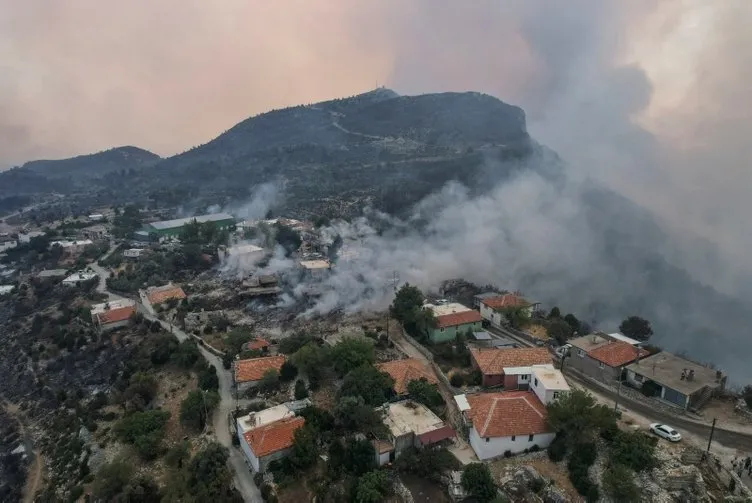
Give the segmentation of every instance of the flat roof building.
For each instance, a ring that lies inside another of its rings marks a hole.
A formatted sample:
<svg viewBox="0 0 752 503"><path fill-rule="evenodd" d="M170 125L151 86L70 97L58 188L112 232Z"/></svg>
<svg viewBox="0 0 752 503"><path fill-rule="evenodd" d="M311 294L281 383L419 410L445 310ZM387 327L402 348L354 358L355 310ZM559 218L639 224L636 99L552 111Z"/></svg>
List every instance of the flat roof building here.
<svg viewBox="0 0 752 503"><path fill-rule="evenodd" d="M148 223L143 230L148 234L155 234L161 237L165 236L174 237L178 237L182 232L185 225L194 221L201 223L213 222L219 229L225 229L235 225L235 219L230 215L226 213L216 213L184 218Z"/></svg>
<svg viewBox="0 0 752 503"><path fill-rule="evenodd" d="M724 389L727 378L723 372L685 359L667 352L661 352L637 361L626 367L627 373L627 381L631 384L640 388L651 382L658 386L658 396L663 400L684 409L699 409L715 394Z"/></svg>

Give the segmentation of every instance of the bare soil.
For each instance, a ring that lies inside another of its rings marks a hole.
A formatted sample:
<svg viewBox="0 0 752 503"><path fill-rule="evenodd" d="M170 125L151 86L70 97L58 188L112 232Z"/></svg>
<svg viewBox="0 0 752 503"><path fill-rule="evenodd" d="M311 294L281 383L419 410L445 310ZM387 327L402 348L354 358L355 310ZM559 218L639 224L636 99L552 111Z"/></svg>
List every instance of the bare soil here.
<svg viewBox="0 0 752 503"><path fill-rule="evenodd" d="M546 328L544 326L537 324L530 324L523 327L523 331L533 337L539 339L544 340L548 340L549 338Z"/></svg>
<svg viewBox="0 0 752 503"><path fill-rule="evenodd" d="M546 458L538 459L510 458L495 461L489 464L490 471L498 483L508 466L520 466L524 465L533 467L540 475L549 480L553 481L555 487L567 497L567 501L576 502L580 502L584 501L572 485L569 479L567 470L564 464L556 464Z"/></svg>

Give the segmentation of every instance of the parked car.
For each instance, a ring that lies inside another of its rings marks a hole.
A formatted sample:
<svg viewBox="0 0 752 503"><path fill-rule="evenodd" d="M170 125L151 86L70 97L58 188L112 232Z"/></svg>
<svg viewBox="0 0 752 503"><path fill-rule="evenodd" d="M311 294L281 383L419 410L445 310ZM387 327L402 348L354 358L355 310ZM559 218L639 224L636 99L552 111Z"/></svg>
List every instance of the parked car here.
<svg viewBox="0 0 752 503"><path fill-rule="evenodd" d="M656 423L652 423L649 428L651 432L663 438L672 442L677 442L681 440L681 434L676 431L673 427L664 424Z"/></svg>

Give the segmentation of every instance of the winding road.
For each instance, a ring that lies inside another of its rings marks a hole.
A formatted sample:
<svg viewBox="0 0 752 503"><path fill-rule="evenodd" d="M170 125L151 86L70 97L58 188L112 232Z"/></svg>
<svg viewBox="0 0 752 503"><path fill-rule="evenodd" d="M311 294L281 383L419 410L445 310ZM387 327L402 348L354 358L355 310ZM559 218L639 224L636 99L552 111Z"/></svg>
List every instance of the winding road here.
<svg viewBox="0 0 752 503"><path fill-rule="evenodd" d="M224 367L220 358L199 345L199 349L208 363L215 367L219 380L219 388L220 402L214 413L213 424L213 430L217 441L228 448L229 461L234 473L233 482L246 503L263 503L260 491L253 481L253 475L241 452L232 445L232 438L227 417L235 407L235 401L232 391L232 378L230 374ZM180 341L188 340L190 336L175 326L158 318L141 302L137 302L137 309L147 319L159 322L163 329L172 334ZM99 283L96 291L108 296L111 301L125 298L112 292L107 289L106 280L110 272L93 262L90 266L99 276ZM114 246L101 258L105 258L115 250Z"/></svg>

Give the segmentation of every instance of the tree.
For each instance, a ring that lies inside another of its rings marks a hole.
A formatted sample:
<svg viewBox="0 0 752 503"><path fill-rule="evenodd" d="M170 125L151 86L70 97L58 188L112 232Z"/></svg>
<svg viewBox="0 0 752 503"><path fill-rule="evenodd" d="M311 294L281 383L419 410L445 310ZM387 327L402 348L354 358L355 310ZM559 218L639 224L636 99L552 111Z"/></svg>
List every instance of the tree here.
<svg viewBox="0 0 752 503"><path fill-rule="evenodd" d="M464 470L461 477L461 484L464 489L478 500L482 502L490 502L497 496L497 489L487 465L482 463L470 463Z"/></svg>
<svg viewBox="0 0 752 503"><path fill-rule="evenodd" d="M741 393L741 395L745 402L748 408L752 408L752 385L746 385L743 389Z"/></svg>
<svg viewBox="0 0 752 503"><path fill-rule="evenodd" d="M244 344L251 340L252 336L250 333L241 329L235 329L227 334L224 339L224 344L226 349L226 353L232 354L233 356L240 353Z"/></svg>
<svg viewBox="0 0 752 503"><path fill-rule="evenodd" d="M295 430L294 434L293 449L291 459L294 465L300 469L305 469L315 464L318 455L317 434L316 430L307 424Z"/></svg>
<svg viewBox="0 0 752 503"><path fill-rule="evenodd" d="M183 498L183 500L196 501L228 501L233 502L242 501L232 485L232 474L227 465L228 454L226 448L216 442L208 445L194 456L186 470L186 485L189 498Z"/></svg>
<svg viewBox="0 0 752 503"><path fill-rule="evenodd" d="M273 391L279 387L279 372L275 369L269 369L265 371L259 384L259 388L266 391Z"/></svg>
<svg viewBox="0 0 752 503"><path fill-rule="evenodd" d="M113 431L123 442L132 444L144 459L152 459L159 454L161 442L164 434L164 429L170 416L170 412L158 410L152 410L141 412L135 412L124 417L115 424Z"/></svg>
<svg viewBox="0 0 752 503"><path fill-rule="evenodd" d="M590 439L602 429L616 421L613 411L608 407L596 404L595 399L588 393L582 390L573 390L547 406L549 426L554 430L565 435L567 440L570 445L581 443Z"/></svg>
<svg viewBox="0 0 752 503"><path fill-rule="evenodd" d="M557 344L562 345L573 335L573 330L569 324L560 318L551 318L548 323L547 331L548 335L556 340Z"/></svg>
<svg viewBox="0 0 752 503"><path fill-rule="evenodd" d="M311 405L299 411L298 415L305 418L306 424L314 428L319 432L324 432L332 430L334 426L334 418L329 411Z"/></svg>
<svg viewBox="0 0 752 503"><path fill-rule="evenodd" d="M334 346L331 351L331 361L333 361L335 370L342 376L354 369L366 364L372 364L375 359L373 343L369 340L361 339L350 337L345 337Z"/></svg>
<svg viewBox="0 0 752 503"><path fill-rule="evenodd" d="M391 393L394 381L388 374L381 372L371 365L365 365L351 371L345 376L343 384L339 391L340 397L347 396L358 396L362 397L367 405L378 406L386 402L388 397Z"/></svg>
<svg viewBox="0 0 752 503"><path fill-rule="evenodd" d="M296 351L292 357L292 361L299 370L309 376L320 376L323 368L325 368L330 360L328 348L319 345L314 342L309 342Z"/></svg>
<svg viewBox="0 0 752 503"><path fill-rule="evenodd" d="M357 481L355 500L358 503L378 503L384 500L389 492L390 485L386 473L382 471L375 470L362 475Z"/></svg>
<svg viewBox="0 0 752 503"><path fill-rule="evenodd" d="M343 466L345 470L354 475L359 476L373 470L376 466L375 453L375 449L373 445L369 440L361 438L362 439L349 438L345 445L343 460Z"/></svg>
<svg viewBox="0 0 752 503"><path fill-rule="evenodd" d="M580 322L572 313L568 313L570 314L565 315L563 319L570 327L573 333L574 332L579 332L580 330Z"/></svg>
<svg viewBox="0 0 752 503"><path fill-rule="evenodd" d="M510 326L516 329L520 329L530 321L530 317L528 311L528 307L520 306L501 308L500 311L506 319Z"/></svg>
<svg viewBox="0 0 752 503"><path fill-rule="evenodd" d="M415 400L429 407L437 407L444 404L443 399L436 386L428 382L423 378L422 379L409 381L407 387L409 395Z"/></svg>
<svg viewBox="0 0 752 503"><path fill-rule="evenodd" d="M303 380L300 379L296 381L294 391L294 396L296 400L301 400L309 396L305 383Z"/></svg>
<svg viewBox="0 0 752 503"><path fill-rule="evenodd" d="M143 410L152 401L156 394L158 386L155 378L151 375L142 372L138 372L130 377L130 384L123 393L123 397L137 410Z"/></svg>
<svg viewBox="0 0 752 503"><path fill-rule="evenodd" d="M559 318L561 317L561 313L559 308L555 306L551 309L551 310L548 316L548 319L552 319Z"/></svg>
<svg viewBox="0 0 752 503"><path fill-rule="evenodd" d="M406 283L399 290L396 294L393 302L390 307L390 311L392 316L403 324L409 321L413 320L415 310L422 308L424 301L424 297L421 291L416 287Z"/></svg>
<svg viewBox="0 0 752 503"><path fill-rule="evenodd" d="M188 369L194 366L198 362L201 357L201 354L196 343L193 339L188 339L179 343L175 351L172 355L171 358L174 363L180 367Z"/></svg>
<svg viewBox="0 0 752 503"><path fill-rule="evenodd" d="M364 399L359 396L343 396L336 402L333 412L335 422L338 427L347 431L356 432L356 431L371 434L376 434L384 430L384 426L383 421L380 415L372 406L366 405Z"/></svg>
<svg viewBox="0 0 752 503"><path fill-rule="evenodd" d="M293 363L288 360L286 360L282 365L280 369L279 376L280 381L284 382L288 382L292 381L296 377L298 373L298 369Z"/></svg>
<svg viewBox="0 0 752 503"><path fill-rule="evenodd" d="M650 470L657 465L657 461L655 457L655 445L656 439L636 430L635 432L619 432L615 437L612 443L610 452L612 461L636 471Z"/></svg>
<svg viewBox="0 0 752 503"><path fill-rule="evenodd" d="M130 481L125 487L122 492L122 499L118 499L130 503L159 503L162 499L159 487L153 479L144 475L138 475L135 479Z"/></svg>
<svg viewBox="0 0 752 503"><path fill-rule="evenodd" d="M639 487L635 484L632 472L621 464L611 464L605 471L602 477L603 487L608 495L612 496L613 500L626 503L639 503L641 500Z"/></svg>
<svg viewBox="0 0 752 503"><path fill-rule="evenodd" d="M402 452L395 462L395 467L401 472L412 473L420 477L429 479L439 481L443 473L449 470L459 468L459 463L456 457L445 448L438 449L434 448L420 450L413 448L408 448Z"/></svg>
<svg viewBox="0 0 752 503"><path fill-rule="evenodd" d="M133 473L133 464L125 461L119 458L109 463L102 465L96 474L92 489L92 494L95 500L108 501L113 501L122 491L128 483Z"/></svg>
<svg viewBox="0 0 752 503"><path fill-rule="evenodd" d="M202 430L206 423L207 419L220 401L220 397L216 392L208 391L194 390L189 393L185 399L181 402L180 413L180 422L197 430Z"/></svg>
<svg viewBox="0 0 752 503"><path fill-rule="evenodd" d="M653 335L653 331L650 322L637 316L630 316L623 321L619 326L619 331L628 337L641 341L646 341Z"/></svg>
<svg viewBox="0 0 752 503"><path fill-rule="evenodd" d="M199 389L207 391L217 391L219 388L219 379L215 367L209 365L203 370L198 374L198 385Z"/></svg>

